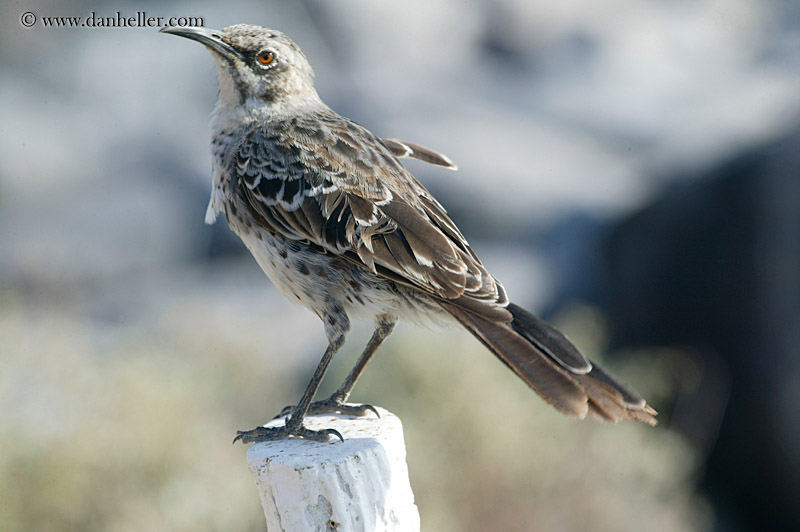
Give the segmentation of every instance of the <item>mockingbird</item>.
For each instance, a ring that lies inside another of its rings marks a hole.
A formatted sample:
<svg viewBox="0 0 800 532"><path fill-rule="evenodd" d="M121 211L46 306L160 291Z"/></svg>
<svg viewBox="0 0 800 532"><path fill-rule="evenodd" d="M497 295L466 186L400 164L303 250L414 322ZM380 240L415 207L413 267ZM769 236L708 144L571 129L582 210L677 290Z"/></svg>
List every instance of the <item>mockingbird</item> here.
<svg viewBox="0 0 800 532"><path fill-rule="evenodd" d="M585 357L561 332L509 301L502 284L488 272L440 203L413 177L397 158L410 157L454 169L450 159L422 146L394 139L383 139L330 109L320 98L314 87L312 69L299 47L281 32L253 25L236 25L219 30L191 27L170 27L160 30L200 42L211 52L218 72L219 98L211 119L213 164L211 197L205 221L212 224L221 212L274 284L289 298L309 308L322 319L329 344L299 403L281 412L289 415L283 427L239 431L234 441L252 442L297 437L322 441L341 436L335 429L312 431L303 425L304 415L329 411L358 415L374 410L371 406L346 404L355 382L400 317L418 323L459 322L554 408L580 419L589 414L614 422L627 418L654 424L656 412L637 393ZM326 400L311 403L334 353L343 345L352 317L373 318L376 327L365 349L342 385Z"/></svg>

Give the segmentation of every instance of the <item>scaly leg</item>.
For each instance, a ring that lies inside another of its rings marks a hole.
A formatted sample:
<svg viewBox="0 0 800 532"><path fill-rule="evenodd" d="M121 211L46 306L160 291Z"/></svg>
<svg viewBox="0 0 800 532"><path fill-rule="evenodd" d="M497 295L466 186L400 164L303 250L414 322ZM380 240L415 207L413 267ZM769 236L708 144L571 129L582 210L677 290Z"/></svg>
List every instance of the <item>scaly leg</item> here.
<svg viewBox="0 0 800 532"><path fill-rule="evenodd" d="M307 439L326 442L332 434L343 441L342 435L336 429L310 430L303 425L303 420L306 415L329 364L334 354L340 349L344 342L346 332L349 328L349 322L343 309L336 307L327 313L325 318L326 332L329 338L329 344L297 406L291 409L291 414L283 427L266 427L260 426L248 431L237 431L237 435L232 442L241 441L245 443L280 440L291 436Z"/></svg>
<svg viewBox="0 0 800 532"><path fill-rule="evenodd" d="M353 388L369 362L385 339L390 335L397 321L395 316L382 316L376 319L376 327L366 347L342 384L329 398L311 403L308 410L308 414L338 413L359 416L365 415L369 411L373 412L379 417L377 410L371 405L367 404L357 405L349 405L345 404L351 393ZM281 417L293 411L294 406L286 406L277 417Z"/></svg>

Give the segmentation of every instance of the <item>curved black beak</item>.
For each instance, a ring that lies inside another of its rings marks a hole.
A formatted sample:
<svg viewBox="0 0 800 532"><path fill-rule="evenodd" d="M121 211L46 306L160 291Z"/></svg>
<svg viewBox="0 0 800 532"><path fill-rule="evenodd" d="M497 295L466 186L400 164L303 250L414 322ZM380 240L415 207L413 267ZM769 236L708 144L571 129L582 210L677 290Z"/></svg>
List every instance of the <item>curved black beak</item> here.
<svg viewBox="0 0 800 532"><path fill-rule="evenodd" d="M240 53L221 39L221 31L209 29L202 27L187 27L169 26L161 29L160 32L165 33L172 34L200 42L211 50L225 57L234 57L243 59Z"/></svg>

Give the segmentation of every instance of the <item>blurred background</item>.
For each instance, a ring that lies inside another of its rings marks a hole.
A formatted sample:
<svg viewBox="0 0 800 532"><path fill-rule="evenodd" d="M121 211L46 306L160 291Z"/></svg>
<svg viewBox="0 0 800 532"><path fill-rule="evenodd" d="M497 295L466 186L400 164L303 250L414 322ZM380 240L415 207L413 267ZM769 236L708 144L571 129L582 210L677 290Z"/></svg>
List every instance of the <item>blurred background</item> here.
<svg viewBox="0 0 800 532"><path fill-rule="evenodd" d="M521 0L185 2L79 1L67 6L54 0L0 4L0 531L264 530L264 520L241 445L229 445L236 429L249 429L299 397L326 344L321 325L313 314L282 299L224 223L203 225L210 179L207 120L216 99L216 75L209 55L199 44L158 33L156 28L44 28L42 16L125 16L200 17L212 29L243 22L279 28L298 42L315 67L319 92L329 105L384 137L398 137L443 151L461 166L457 174L410 161L409 169L438 197L515 300L560 326L583 350L639 389L660 412L658 428L561 418L465 332L398 328L361 380L352 399L386 406L405 422L410 474L425 531L701 531L800 530L800 214L800 3L783 0L570 0L556 3ZM321 393L333 391L368 337L371 324L360 324L334 363ZM31 29L19 22L26 10L39 17Z"/></svg>

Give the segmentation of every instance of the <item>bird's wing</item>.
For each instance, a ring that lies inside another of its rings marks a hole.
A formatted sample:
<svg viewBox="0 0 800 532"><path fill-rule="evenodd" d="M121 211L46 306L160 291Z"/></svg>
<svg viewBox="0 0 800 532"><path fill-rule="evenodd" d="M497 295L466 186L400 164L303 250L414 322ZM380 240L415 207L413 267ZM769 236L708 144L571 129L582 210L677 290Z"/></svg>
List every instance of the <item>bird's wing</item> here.
<svg viewBox="0 0 800 532"><path fill-rule="evenodd" d="M486 270L443 208L402 165L384 143L364 128L338 116L325 119L316 117L305 125L299 119L283 126L257 129L244 139L230 157L229 166L238 184L235 188L258 223L286 238L308 242L327 252L343 256L369 270L437 297L461 302L468 307L476 304L483 315L495 309L505 314L506 297L502 286Z"/></svg>
<svg viewBox="0 0 800 532"><path fill-rule="evenodd" d="M446 155L421 145L394 138L382 138L382 142L397 158L411 158L453 170L458 170L457 165Z"/></svg>
<svg viewBox="0 0 800 532"><path fill-rule="evenodd" d="M531 317L514 316L503 286L487 271L444 209L379 140L360 126L344 119L317 120L307 127L298 122L291 125L291 133L279 130L256 130L240 144L231 163L237 177L236 190L258 224L286 238L306 242L324 252L336 255L397 283L415 288L439 300L445 310L464 323L476 319L507 328L525 322L526 327L519 333L535 345L535 351L571 373L586 373L592 366L560 333ZM470 319L465 321L459 318L462 314Z"/></svg>

